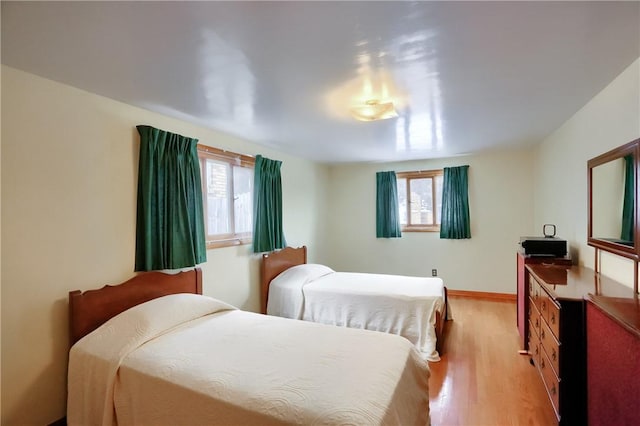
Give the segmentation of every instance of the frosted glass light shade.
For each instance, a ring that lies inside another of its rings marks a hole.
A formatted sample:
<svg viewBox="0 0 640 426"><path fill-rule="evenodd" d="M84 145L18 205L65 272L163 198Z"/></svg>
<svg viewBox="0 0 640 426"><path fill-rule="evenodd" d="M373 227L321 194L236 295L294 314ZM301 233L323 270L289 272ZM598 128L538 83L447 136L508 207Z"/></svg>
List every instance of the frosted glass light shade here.
<svg viewBox="0 0 640 426"><path fill-rule="evenodd" d="M381 102L377 100L368 100L363 104L359 105L355 105L350 108L351 113L354 118L361 121L374 121L397 117L398 115L395 109L393 102Z"/></svg>

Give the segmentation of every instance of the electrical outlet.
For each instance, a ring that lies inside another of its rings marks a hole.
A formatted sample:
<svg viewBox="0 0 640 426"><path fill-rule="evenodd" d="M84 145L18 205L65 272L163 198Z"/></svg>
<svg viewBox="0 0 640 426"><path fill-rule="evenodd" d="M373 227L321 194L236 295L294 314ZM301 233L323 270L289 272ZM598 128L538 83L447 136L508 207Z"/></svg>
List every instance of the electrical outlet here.
<svg viewBox="0 0 640 426"><path fill-rule="evenodd" d="M432 269L432 276L437 276L437 269Z"/></svg>

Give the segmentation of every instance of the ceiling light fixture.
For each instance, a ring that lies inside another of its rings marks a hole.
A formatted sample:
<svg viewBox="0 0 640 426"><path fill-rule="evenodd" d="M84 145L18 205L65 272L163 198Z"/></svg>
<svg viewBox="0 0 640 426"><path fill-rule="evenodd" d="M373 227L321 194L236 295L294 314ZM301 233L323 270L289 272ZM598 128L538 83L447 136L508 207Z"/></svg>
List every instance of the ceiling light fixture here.
<svg viewBox="0 0 640 426"><path fill-rule="evenodd" d="M376 99L370 99L361 104L352 106L350 109L352 116L356 119L362 121L371 121L382 120L397 117L398 115L395 109L393 102L391 101L382 102Z"/></svg>

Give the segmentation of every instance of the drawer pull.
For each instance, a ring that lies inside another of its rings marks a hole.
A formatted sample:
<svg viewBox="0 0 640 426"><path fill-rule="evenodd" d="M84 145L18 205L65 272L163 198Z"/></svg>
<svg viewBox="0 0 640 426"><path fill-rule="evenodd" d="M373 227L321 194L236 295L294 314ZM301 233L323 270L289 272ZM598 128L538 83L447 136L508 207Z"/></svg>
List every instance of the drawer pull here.
<svg viewBox="0 0 640 426"><path fill-rule="evenodd" d="M537 345L535 348L535 354L538 355L539 353L539 349Z"/></svg>
<svg viewBox="0 0 640 426"><path fill-rule="evenodd" d="M545 337L545 331L546 330L542 329L541 334L541 339L543 339L544 341Z"/></svg>
<svg viewBox="0 0 640 426"><path fill-rule="evenodd" d="M552 313L550 320L551 323L554 324L555 324L556 321L555 317L555 313Z"/></svg>
<svg viewBox="0 0 640 426"><path fill-rule="evenodd" d="M541 369L544 369L545 367L545 365L544 358L542 358L540 363L541 365Z"/></svg>
<svg viewBox="0 0 640 426"><path fill-rule="evenodd" d="M553 384L551 388L551 392L554 396L555 395L557 391L556 388L555 384Z"/></svg>
<svg viewBox="0 0 640 426"><path fill-rule="evenodd" d="M544 300L541 304L541 308L542 310L546 310L546 303Z"/></svg>
<svg viewBox="0 0 640 426"><path fill-rule="evenodd" d="M557 359L557 354L555 348L552 349L552 354L551 356L553 361L556 361Z"/></svg>
<svg viewBox="0 0 640 426"><path fill-rule="evenodd" d="M538 328L539 328L539 321L536 317L535 323L535 327Z"/></svg>

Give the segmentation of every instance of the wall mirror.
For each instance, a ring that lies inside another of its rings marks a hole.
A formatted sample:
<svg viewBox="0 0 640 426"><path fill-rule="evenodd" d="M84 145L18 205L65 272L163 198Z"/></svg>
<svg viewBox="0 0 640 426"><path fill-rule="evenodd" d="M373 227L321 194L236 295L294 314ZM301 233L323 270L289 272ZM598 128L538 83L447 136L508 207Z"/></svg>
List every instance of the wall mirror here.
<svg viewBox="0 0 640 426"><path fill-rule="evenodd" d="M638 212L638 178L640 138L631 142L605 153L588 161L588 187L589 201L588 224L588 245L626 257L638 260L640 252L640 216Z"/></svg>

